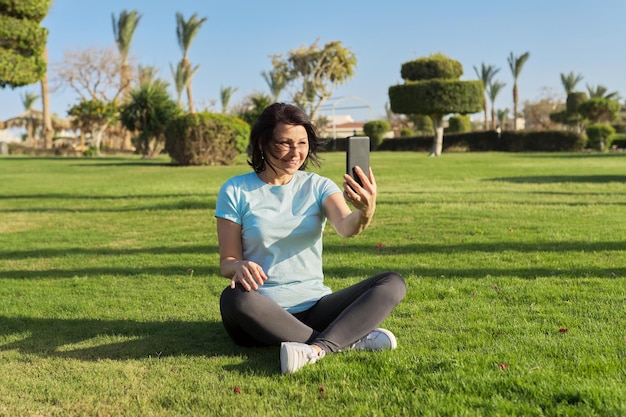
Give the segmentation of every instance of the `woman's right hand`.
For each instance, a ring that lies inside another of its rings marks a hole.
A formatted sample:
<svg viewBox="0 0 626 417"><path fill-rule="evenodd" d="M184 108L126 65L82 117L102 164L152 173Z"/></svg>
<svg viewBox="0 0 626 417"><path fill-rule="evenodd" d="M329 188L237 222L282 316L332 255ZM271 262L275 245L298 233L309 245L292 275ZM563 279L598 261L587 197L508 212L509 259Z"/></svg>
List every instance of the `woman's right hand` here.
<svg viewBox="0 0 626 417"><path fill-rule="evenodd" d="M254 290L257 291L259 287L263 285L267 277L261 266L254 262L250 261L236 261L236 271L233 277L232 276L230 287L234 290L237 283L240 283L246 291Z"/></svg>

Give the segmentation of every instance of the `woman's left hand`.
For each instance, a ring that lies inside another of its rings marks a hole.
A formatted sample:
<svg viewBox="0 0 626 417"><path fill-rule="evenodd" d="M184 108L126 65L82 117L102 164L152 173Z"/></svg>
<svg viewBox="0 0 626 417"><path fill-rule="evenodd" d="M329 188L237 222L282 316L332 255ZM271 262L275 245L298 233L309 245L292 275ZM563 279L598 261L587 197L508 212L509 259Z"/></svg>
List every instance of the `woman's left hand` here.
<svg viewBox="0 0 626 417"><path fill-rule="evenodd" d="M349 202L367 218L371 218L374 214L376 202L377 185L371 168L369 170L369 176L366 176L362 169L358 165L355 169L355 173L359 178L362 184L362 186L355 180L347 174L344 174L344 196L348 202Z"/></svg>

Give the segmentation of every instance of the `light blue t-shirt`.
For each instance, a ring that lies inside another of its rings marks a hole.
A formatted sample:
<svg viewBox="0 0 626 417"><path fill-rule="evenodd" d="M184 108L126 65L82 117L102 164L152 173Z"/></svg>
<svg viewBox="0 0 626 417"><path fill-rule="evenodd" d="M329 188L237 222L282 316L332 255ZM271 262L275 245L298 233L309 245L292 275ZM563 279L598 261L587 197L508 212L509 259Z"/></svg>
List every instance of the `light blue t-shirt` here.
<svg viewBox="0 0 626 417"><path fill-rule="evenodd" d="M324 200L332 194L341 192L338 186L329 179L310 172L298 171L288 184L277 186L269 185L259 179L255 172L236 176L228 180L221 188L218 195L215 216L232 221L242 226L243 259L258 263L262 267L268 278L264 285L259 287L259 292L275 301L282 307L293 314L309 308L323 296L328 294L332 291L323 284L322 255L322 235L326 222L324 207Z"/></svg>

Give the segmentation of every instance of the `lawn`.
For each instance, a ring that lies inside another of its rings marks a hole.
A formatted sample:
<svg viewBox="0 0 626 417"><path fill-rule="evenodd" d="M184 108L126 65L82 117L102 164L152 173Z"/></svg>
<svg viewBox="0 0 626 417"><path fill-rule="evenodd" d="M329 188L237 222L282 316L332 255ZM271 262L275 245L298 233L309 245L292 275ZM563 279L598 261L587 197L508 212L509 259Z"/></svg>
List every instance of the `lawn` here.
<svg viewBox="0 0 626 417"><path fill-rule="evenodd" d="M383 325L396 333L399 345L396 351L371 353L350 351L333 355L292 375L281 376L277 348L252 349L236 347L225 334L219 318L218 299L228 280L219 276L214 210L218 188L228 177L250 170L243 160L230 167L171 167L167 158L144 162L137 157L69 158L0 157L0 416L319 416L626 416L626 154L544 154L450 153L431 159L424 154L379 152L370 157L379 187L377 214L369 230L354 239L341 239L330 227L325 233L325 271L328 284L337 289L384 270L396 270L406 278L408 295ZM340 182L345 160L342 153L328 153L319 172Z"/></svg>

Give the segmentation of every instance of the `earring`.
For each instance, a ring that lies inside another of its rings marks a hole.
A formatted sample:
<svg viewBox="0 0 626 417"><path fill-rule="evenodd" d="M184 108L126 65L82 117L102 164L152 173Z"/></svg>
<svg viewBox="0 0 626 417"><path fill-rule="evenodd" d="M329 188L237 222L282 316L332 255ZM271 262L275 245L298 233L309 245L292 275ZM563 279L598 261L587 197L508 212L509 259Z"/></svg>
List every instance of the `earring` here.
<svg viewBox="0 0 626 417"><path fill-rule="evenodd" d="M261 152L261 159L264 160L264 154L262 149Z"/></svg>

